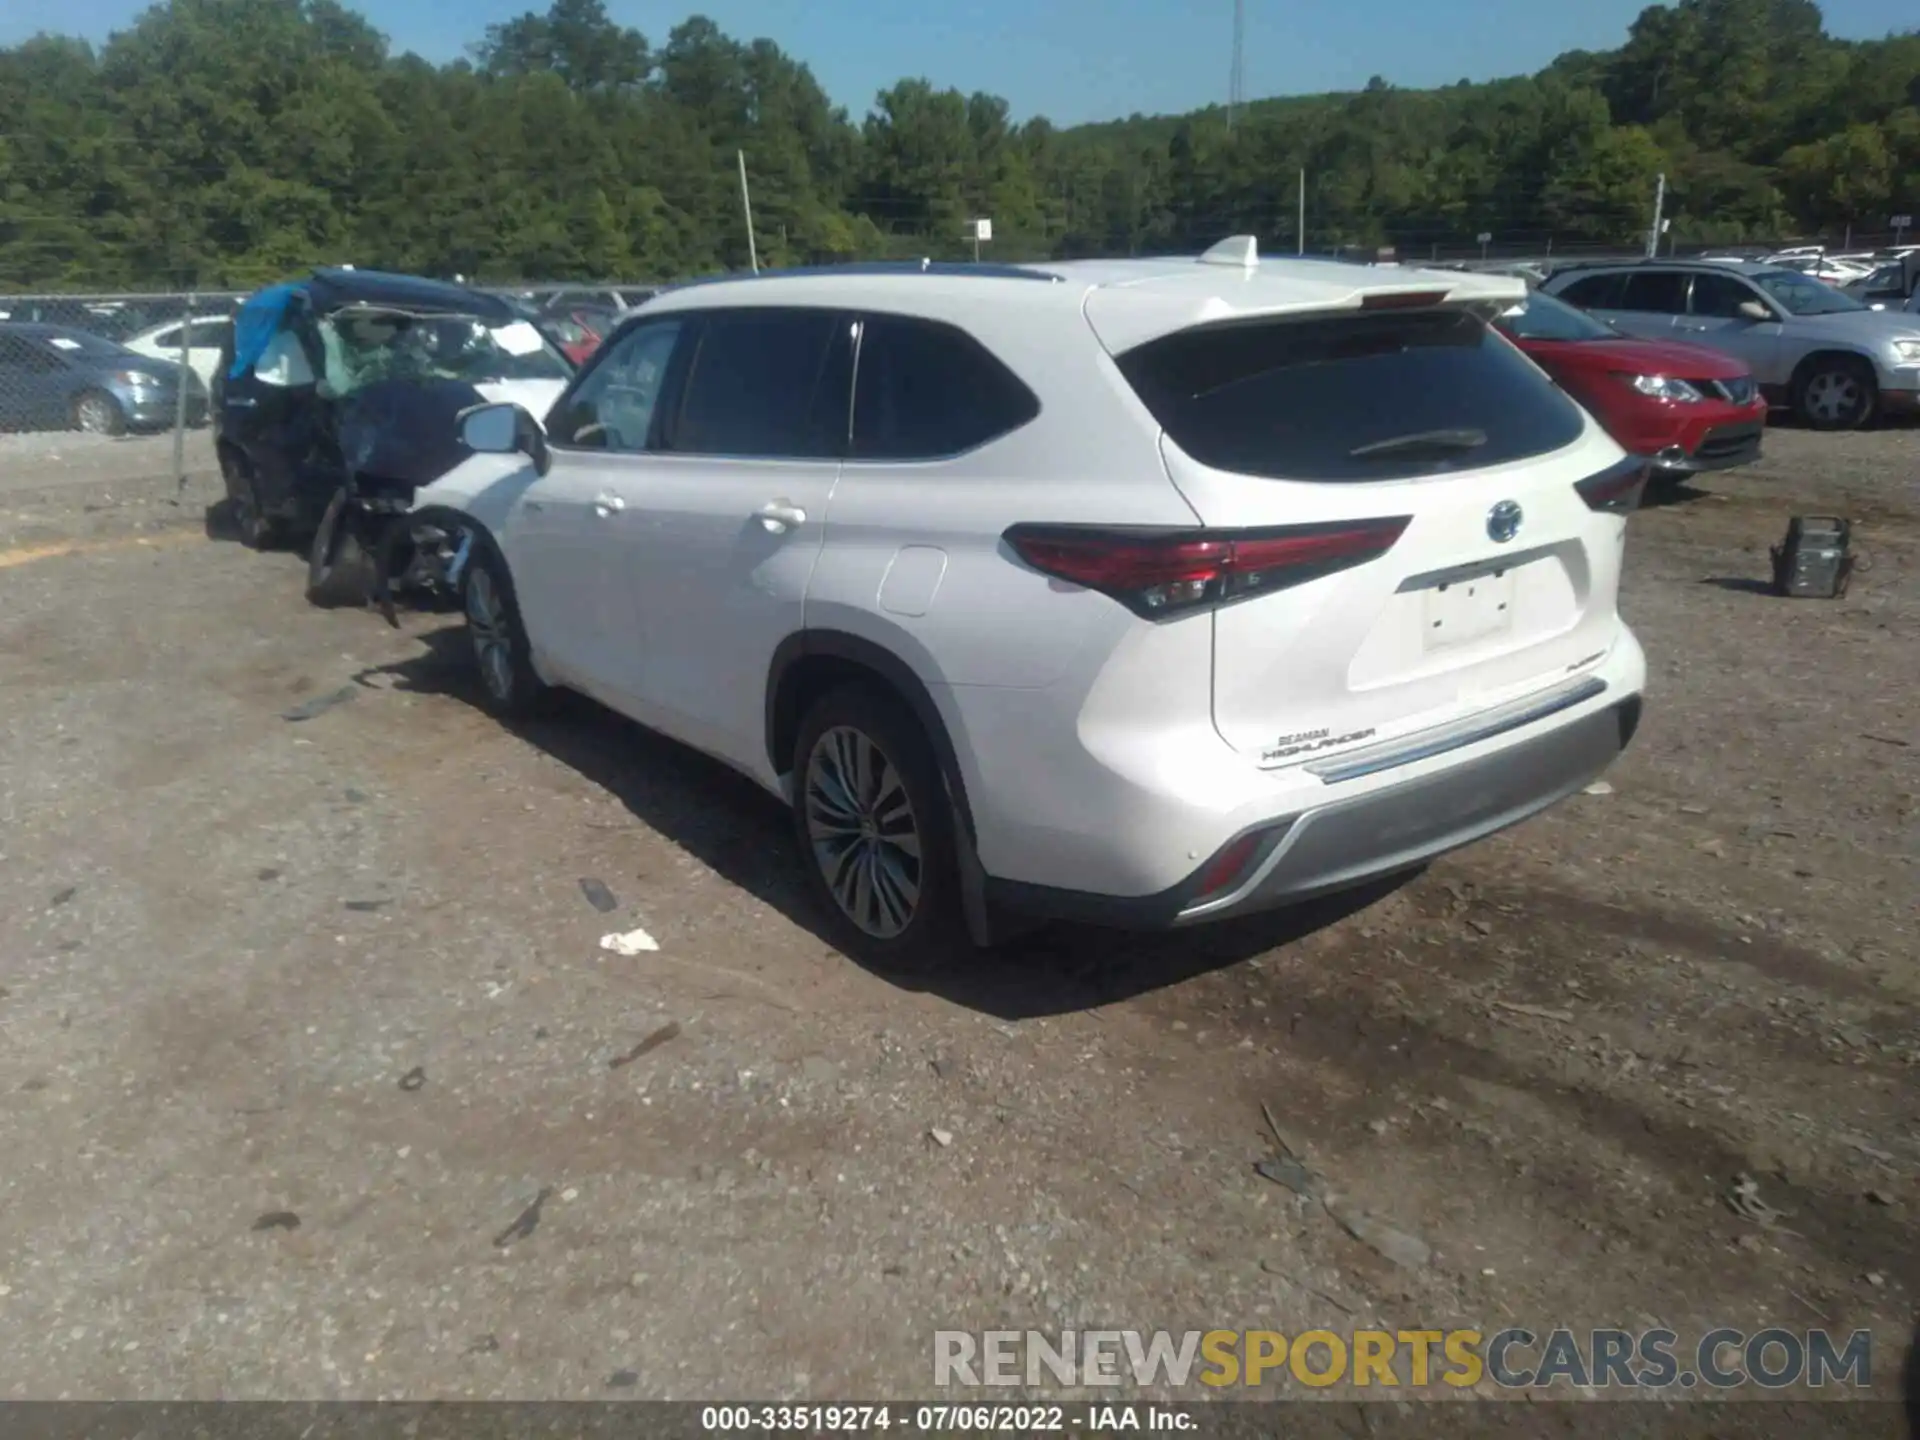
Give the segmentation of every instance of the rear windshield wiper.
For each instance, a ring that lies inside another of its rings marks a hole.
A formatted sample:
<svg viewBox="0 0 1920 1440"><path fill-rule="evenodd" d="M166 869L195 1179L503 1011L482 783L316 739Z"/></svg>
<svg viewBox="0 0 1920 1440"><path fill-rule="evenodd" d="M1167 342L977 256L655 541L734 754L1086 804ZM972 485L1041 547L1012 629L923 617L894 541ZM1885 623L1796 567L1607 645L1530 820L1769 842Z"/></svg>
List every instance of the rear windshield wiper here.
<svg viewBox="0 0 1920 1440"><path fill-rule="evenodd" d="M1476 449L1487 444L1488 436L1484 430L1473 428L1450 428L1410 433L1356 447L1348 452L1349 458L1382 457L1407 451L1430 450L1455 451Z"/></svg>

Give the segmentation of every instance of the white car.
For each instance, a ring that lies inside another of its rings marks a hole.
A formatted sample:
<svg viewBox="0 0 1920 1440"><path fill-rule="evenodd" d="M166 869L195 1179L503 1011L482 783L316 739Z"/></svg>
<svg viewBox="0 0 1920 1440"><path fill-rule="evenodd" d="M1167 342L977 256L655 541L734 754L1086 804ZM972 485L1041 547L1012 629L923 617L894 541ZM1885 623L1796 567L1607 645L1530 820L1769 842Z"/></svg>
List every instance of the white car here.
<svg viewBox="0 0 1920 1440"><path fill-rule="evenodd" d="M475 407L460 422L475 458L419 495L418 525L470 536L454 565L488 706L509 715L566 686L723 760L791 803L809 880L844 946L883 964L925 961L962 935L982 945L1036 918L1167 928L1243 914L1401 871L1523 819L1588 784L1616 758L1637 727L1646 661L1615 607L1625 535L1646 471L1486 321L1526 295L1521 279L1295 260L1261 262L1245 237L1191 259L990 266L854 266L699 283L667 291L623 323L542 421L510 404Z"/></svg>
<svg viewBox="0 0 1920 1440"><path fill-rule="evenodd" d="M223 346L232 332L234 322L231 316L197 316L189 319L166 322L142 331L123 342L126 348L148 357L178 363L182 360L182 325L188 327L185 336L187 365L211 389Z"/></svg>

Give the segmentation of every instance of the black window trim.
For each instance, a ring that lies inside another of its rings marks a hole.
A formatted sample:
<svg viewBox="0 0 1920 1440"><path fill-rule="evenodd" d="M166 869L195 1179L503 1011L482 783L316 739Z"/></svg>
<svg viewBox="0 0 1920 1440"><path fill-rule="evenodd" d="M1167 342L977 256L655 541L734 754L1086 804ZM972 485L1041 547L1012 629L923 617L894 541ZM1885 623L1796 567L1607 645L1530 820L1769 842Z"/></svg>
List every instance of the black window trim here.
<svg viewBox="0 0 1920 1440"><path fill-rule="evenodd" d="M857 329L854 342L854 363L848 410L848 433L844 463L849 466L884 467L926 466L945 464L968 457L1023 431L1040 419L1045 412L1043 400L1012 367L976 336L962 326L947 320L914 312L868 309L851 313ZM909 458L858 457L853 454L853 440L860 373L859 367L867 323L874 320L894 320L927 325L954 331L978 349L1025 393L1034 412L1017 426L998 432L972 445L949 453Z"/></svg>

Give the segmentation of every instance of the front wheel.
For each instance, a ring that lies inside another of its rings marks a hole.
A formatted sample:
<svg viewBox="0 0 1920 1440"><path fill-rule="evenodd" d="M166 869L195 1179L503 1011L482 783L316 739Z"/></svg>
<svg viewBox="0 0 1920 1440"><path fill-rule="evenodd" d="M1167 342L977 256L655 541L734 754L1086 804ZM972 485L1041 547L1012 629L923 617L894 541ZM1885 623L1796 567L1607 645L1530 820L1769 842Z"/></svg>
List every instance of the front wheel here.
<svg viewBox="0 0 1920 1440"><path fill-rule="evenodd" d="M793 765L795 826L808 880L842 949L886 969L923 972L949 960L962 942L953 820L932 748L911 713L882 688L858 683L831 691L814 705L801 724Z"/></svg>
<svg viewBox="0 0 1920 1440"><path fill-rule="evenodd" d="M487 709L503 719L522 718L537 711L551 693L532 667L531 651L506 563L496 547L476 533L473 548L461 585L463 605Z"/></svg>
<svg viewBox="0 0 1920 1440"><path fill-rule="evenodd" d="M123 435L127 427L126 416L118 403L108 394L98 391L86 391L75 400L73 408L73 420L75 428L85 433L113 436Z"/></svg>
<svg viewBox="0 0 1920 1440"><path fill-rule="evenodd" d="M1795 396L1795 409L1802 420L1813 429L1827 431L1856 429L1866 424L1876 409L1877 388L1872 369L1863 362L1846 356L1812 362L1799 378Z"/></svg>
<svg viewBox="0 0 1920 1440"><path fill-rule="evenodd" d="M335 494L314 537L310 553L307 595L310 603L325 608L365 605L371 597L375 576L374 560L359 538L348 492L343 489Z"/></svg>

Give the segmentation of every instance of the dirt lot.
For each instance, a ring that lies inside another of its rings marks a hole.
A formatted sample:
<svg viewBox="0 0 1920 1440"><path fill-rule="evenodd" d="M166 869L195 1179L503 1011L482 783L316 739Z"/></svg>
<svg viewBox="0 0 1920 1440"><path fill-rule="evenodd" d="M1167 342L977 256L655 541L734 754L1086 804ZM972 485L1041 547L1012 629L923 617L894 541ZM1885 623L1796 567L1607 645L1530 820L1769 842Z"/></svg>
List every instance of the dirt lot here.
<svg viewBox="0 0 1920 1440"><path fill-rule="evenodd" d="M1920 1048L1915 807L1920 751L1920 429L1834 437L1777 431L1762 466L1710 481L1635 519L1625 606L1652 659L1646 723L1606 794L1584 795L1405 884L1289 916L1164 938L1056 929L918 991L860 969L818 939L777 808L718 767L587 706L515 735L480 714L444 622L310 610L297 556L256 556L202 534L211 492L0 452L0 1395L20 1397L843 1397L931 1393L932 1332L940 1328L1577 1326L1873 1329L1876 1382L1896 1386L1920 1291ZM1792 511L1854 515L1872 564L1845 601L1789 603L1760 594L1766 549ZM1402 1269L1253 1166L1276 1151L1261 1108L1336 1192L1431 1246L1428 1263ZM596 941L639 924L661 948L627 959ZM1725 1197L1748 1175L1773 1223L1741 1217ZM353 698L301 722L282 713L345 687ZM613 892L611 914L588 903L582 878Z"/></svg>

